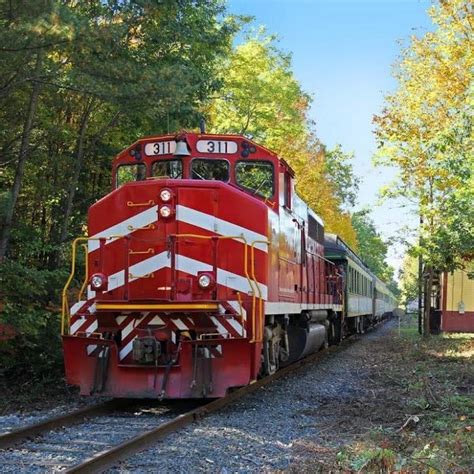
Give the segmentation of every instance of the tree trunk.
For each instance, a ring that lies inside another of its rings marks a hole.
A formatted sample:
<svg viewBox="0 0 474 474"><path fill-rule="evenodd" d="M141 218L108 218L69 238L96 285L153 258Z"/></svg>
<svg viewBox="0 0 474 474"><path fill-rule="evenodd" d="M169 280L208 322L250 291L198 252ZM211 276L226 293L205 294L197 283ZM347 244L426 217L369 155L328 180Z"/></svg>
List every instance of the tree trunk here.
<svg viewBox="0 0 474 474"><path fill-rule="evenodd" d="M30 146L30 139L36 113L41 87L40 83L34 80L39 76L42 66L42 53L38 52L36 56L36 60L33 78L32 89L29 102L27 114L23 129L14 180L10 198L6 211L0 239L0 263L4 259L8 250L13 220L14 215L23 180L25 166Z"/></svg>
<svg viewBox="0 0 474 474"><path fill-rule="evenodd" d="M82 170L84 157L84 146L88 124L91 113L94 100L90 99L85 109L81 119L79 131L76 143L74 158L75 162L74 172L71 180L67 198L64 209L64 218L59 239L59 243L63 243L66 239L69 226L69 222L72 212L74 200L79 180L80 174Z"/></svg>
<svg viewBox="0 0 474 474"><path fill-rule="evenodd" d="M61 209L61 217L62 221L58 235L55 239L57 245L50 259L49 268L54 269L58 267L60 254L60 245L66 241L69 227L69 223L73 208L74 200L79 180L83 165L86 134L89 121L94 102L94 99L89 99L84 110L81 118L73 156L74 164L73 173L70 181L66 199Z"/></svg>
<svg viewBox="0 0 474 474"><path fill-rule="evenodd" d="M423 333L423 301L424 303L423 294L424 287L423 272L423 260L421 254L418 258L418 332L421 336Z"/></svg>

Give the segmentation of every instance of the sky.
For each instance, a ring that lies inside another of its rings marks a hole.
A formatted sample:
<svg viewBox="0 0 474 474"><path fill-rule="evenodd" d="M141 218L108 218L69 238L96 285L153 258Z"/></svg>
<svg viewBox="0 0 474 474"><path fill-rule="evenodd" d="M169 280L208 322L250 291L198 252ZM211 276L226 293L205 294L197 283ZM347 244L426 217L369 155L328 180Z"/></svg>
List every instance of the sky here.
<svg viewBox="0 0 474 474"><path fill-rule="evenodd" d="M381 111L385 95L396 88L396 82L391 75L393 66L400 52L400 41L407 45L410 36L414 34L420 36L432 27L426 11L431 4L430 0L227 0L230 13L250 15L255 18L255 25L265 25L269 33L278 35L279 48L292 54L293 72L305 91L311 94L313 98L311 117L316 123L317 136L330 148L339 143L345 151L353 151L355 155L354 165L355 173L362 178L359 194L358 208L369 207L377 228L385 239L395 237L405 225L416 226L416 216L398 202L387 202L380 205L378 193L382 185L387 185L394 179L395 173L392 169L374 168L372 161L376 146L373 130L372 117ZM402 246L394 244L387 259L396 269L400 268L404 250Z"/></svg>

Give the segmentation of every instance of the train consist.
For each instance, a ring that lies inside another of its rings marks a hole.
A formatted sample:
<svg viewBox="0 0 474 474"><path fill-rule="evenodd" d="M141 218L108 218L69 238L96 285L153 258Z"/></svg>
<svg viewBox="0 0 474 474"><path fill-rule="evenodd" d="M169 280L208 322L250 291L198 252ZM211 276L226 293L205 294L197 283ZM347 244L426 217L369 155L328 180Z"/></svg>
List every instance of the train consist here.
<svg viewBox="0 0 474 474"><path fill-rule="evenodd" d="M245 385L329 344L338 343L345 333L363 330L394 307L394 297L342 241L334 236L326 236L326 256L323 221L295 194L293 169L274 153L242 136L183 133L141 139L118 155L113 163L113 190L90 208L88 216L88 237L76 239L73 246L73 269L63 292L62 332L67 382L80 387L82 394L145 398L182 398L223 397L233 388ZM82 246L85 252L85 278L76 303L69 307L69 287L76 278L76 251Z"/></svg>
<svg viewBox="0 0 474 474"><path fill-rule="evenodd" d="M387 287L363 262L357 255L339 236L332 234L325 234L325 257L336 264L340 273L344 275L344 312L343 316L344 324L343 328L345 333L363 333L370 326L381 320L384 315L391 313L397 303L395 297Z"/></svg>

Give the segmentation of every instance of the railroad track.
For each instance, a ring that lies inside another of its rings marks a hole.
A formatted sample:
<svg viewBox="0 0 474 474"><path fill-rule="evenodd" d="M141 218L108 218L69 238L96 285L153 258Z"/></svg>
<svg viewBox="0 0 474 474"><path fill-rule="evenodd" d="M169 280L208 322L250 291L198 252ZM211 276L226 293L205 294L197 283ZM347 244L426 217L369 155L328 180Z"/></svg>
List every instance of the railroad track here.
<svg viewBox="0 0 474 474"><path fill-rule="evenodd" d="M182 411L182 400L177 410L165 405L161 405L150 412L152 416L147 418L147 422L135 427L136 434L129 436L118 442L107 443L81 439L81 432L75 435L74 441L69 439L72 444L100 445L103 449L92 456L83 456L81 461L77 462L74 455L66 455L61 459L44 462L37 462L38 466L60 469L68 473L92 473L101 472L136 453L146 448L167 435L203 418L208 415L221 409L248 394L254 392L264 386L293 373L299 369L342 350L349 345L353 337L344 340L339 346L333 346L326 350L313 354L302 360L296 362L272 375L259 380L251 385L235 390L224 398L215 400L187 411ZM116 434L115 429L123 426L128 422L127 429L131 423L123 415L123 410L129 410L133 405L128 400L114 400L78 410L66 415L57 417L7 433L0 435L0 464L3 468L3 472L7 472L6 465L16 469L15 458L6 464L2 456L2 450L9 448L13 449L18 444L41 435L45 435L52 430L56 430L87 422L93 423L95 417L103 417L99 427L99 432L103 427L103 434L109 437ZM120 411L122 419L109 421L107 415ZM33 451L41 451L41 444L33 444ZM54 447L53 451L60 451L59 447ZM127 434L134 430L126 429ZM51 446L47 445L47 449L52 450ZM160 417L158 426L156 423ZM32 449L27 447L28 451Z"/></svg>

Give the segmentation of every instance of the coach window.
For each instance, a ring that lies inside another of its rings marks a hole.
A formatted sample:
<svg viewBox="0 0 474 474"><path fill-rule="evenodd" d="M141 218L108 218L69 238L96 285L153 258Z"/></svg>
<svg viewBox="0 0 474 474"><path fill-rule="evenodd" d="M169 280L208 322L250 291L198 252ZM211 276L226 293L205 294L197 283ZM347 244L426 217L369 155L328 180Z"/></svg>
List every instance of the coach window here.
<svg viewBox="0 0 474 474"><path fill-rule="evenodd" d="M122 165L117 168L116 179L116 183L117 187L122 185L128 182L135 181L146 180L146 165L142 163L138 164L128 164Z"/></svg>
<svg viewBox="0 0 474 474"><path fill-rule="evenodd" d="M191 163L191 179L212 180L216 180L228 182L229 178L229 163L227 160L217 159L194 159Z"/></svg>
<svg viewBox="0 0 474 474"><path fill-rule="evenodd" d="M271 162L263 161L239 161L235 167L235 177L237 185L252 193L267 199L272 197L274 193L274 180L273 165Z"/></svg>
<svg viewBox="0 0 474 474"><path fill-rule="evenodd" d="M159 177L175 179L182 179L182 161L179 159L171 159L169 160L159 160L154 162L152 166L152 177Z"/></svg>

